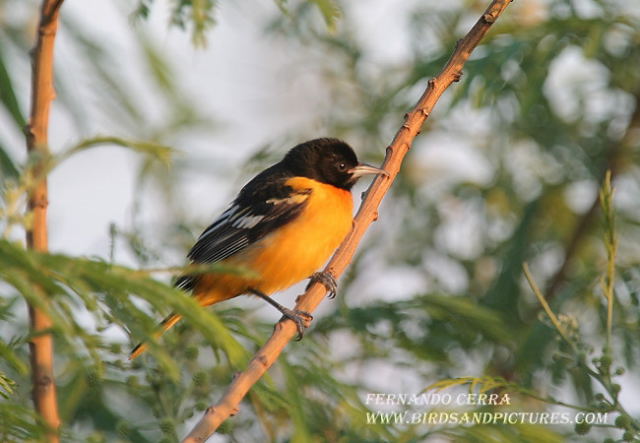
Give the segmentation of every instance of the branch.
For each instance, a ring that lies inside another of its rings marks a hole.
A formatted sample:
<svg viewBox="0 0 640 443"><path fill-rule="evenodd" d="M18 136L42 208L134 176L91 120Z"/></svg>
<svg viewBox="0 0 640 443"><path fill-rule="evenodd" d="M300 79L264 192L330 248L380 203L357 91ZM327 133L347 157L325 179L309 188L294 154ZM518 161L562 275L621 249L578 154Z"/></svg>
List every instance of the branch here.
<svg viewBox="0 0 640 443"><path fill-rule="evenodd" d="M337 278L341 275L349 264L361 239L370 225L378 216L378 207L400 169L401 164L411 145L442 93L454 82L459 80L465 63L473 50L488 31L490 27L509 4L511 0L493 0L485 12L463 39L459 40L451 57L441 72L435 77L429 80L427 88L414 108L406 115L402 126L387 149L383 167L389 173L389 177L378 176L369 188L355 218L352 231L334 255L325 269ZM276 324L273 334L248 364L248 368L235 378L220 401L206 410L204 415L183 441L183 443L205 442L228 417L235 414L241 401L250 389L275 361L286 345L297 334L293 321L284 321ZM296 309L311 312L315 310L327 293L323 285L315 283L297 300Z"/></svg>
<svg viewBox="0 0 640 443"><path fill-rule="evenodd" d="M63 0L43 0L36 44L32 52L32 91L30 120L25 130L28 153L40 154L40 158L48 159L48 126L51 103L55 96L53 81L53 59L55 38L58 25L58 16ZM57 398L53 370L53 339L50 333L39 333L52 327L51 319L41 310L33 306L29 306L30 321L32 338L30 343L33 389L32 393L35 409L47 426L47 442L58 443L60 422L57 404ZM42 178L30 193L28 201L28 211L33 212L33 224L27 230L27 248L42 252L48 251L47 224L47 215L48 197L46 175ZM46 301L46 294L41 294Z"/></svg>

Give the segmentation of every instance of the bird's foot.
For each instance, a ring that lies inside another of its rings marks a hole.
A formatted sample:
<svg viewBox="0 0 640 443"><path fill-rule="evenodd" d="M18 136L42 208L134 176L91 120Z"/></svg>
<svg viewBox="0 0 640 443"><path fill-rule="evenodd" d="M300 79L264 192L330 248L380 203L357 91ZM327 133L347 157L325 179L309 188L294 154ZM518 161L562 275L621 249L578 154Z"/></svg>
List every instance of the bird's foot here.
<svg viewBox="0 0 640 443"><path fill-rule="evenodd" d="M317 282L323 284L328 291L328 298L331 299L335 298L337 291L337 282L334 276L328 271L322 271L320 272L316 272L310 276L310 280L306 288L307 290L313 283Z"/></svg>
<svg viewBox="0 0 640 443"><path fill-rule="evenodd" d="M294 321L295 322L298 334L296 340L296 341L300 341L303 337L304 333L304 329L308 328L313 320L313 316L309 313L305 311L299 310L293 310L288 308L284 308L281 312L283 313L283 317L279 320L281 322L287 319Z"/></svg>
<svg viewBox="0 0 640 443"><path fill-rule="evenodd" d="M300 310L293 310L286 307L274 300L270 297L262 292L254 288L249 288L248 292L253 294L261 298L279 310L284 316L279 320L281 322L287 319L294 321L298 332L297 342L301 340L304 334L304 329L309 327L313 317L310 313Z"/></svg>

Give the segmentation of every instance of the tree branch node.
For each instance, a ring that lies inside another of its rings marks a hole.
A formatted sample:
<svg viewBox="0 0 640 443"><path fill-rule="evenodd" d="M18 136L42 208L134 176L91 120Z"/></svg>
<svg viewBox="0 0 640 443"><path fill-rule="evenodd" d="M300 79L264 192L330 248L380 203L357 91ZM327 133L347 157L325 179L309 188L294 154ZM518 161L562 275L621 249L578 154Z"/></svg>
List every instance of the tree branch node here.
<svg viewBox="0 0 640 443"><path fill-rule="evenodd" d="M36 381L36 383L39 389L45 389L49 388L52 384L53 382L52 378L47 375L46 375L39 377Z"/></svg>
<svg viewBox="0 0 640 443"><path fill-rule="evenodd" d="M489 13L487 13L482 16L482 18L486 24L492 24L494 23L496 19L493 14Z"/></svg>
<svg viewBox="0 0 640 443"><path fill-rule="evenodd" d="M56 29L51 29L47 26L45 26L49 23L43 23L43 25L38 28L38 32L39 36L44 37L46 37L55 36L55 35L57 31Z"/></svg>

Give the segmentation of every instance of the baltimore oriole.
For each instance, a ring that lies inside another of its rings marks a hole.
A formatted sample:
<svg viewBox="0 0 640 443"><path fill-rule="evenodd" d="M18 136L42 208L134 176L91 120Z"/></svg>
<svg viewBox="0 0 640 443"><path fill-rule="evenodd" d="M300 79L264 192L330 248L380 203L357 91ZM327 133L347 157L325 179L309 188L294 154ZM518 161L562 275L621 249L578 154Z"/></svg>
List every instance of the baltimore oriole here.
<svg viewBox="0 0 640 443"><path fill-rule="evenodd" d="M253 294L267 301L296 323L300 338L303 330L303 317L311 318L308 313L288 309L269 297L272 293L285 289L306 278L321 281L334 294L336 287L335 279L329 274L314 272L322 266L351 230L353 217L353 202L350 190L359 177L368 174L387 174L384 170L359 163L353 149L343 141L331 138L320 138L297 145L286 154L283 160L261 172L244 186L229 208L202 233L188 254L191 263L201 264L218 262L251 270L256 276L248 277L236 274L214 273L181 276L176 282L176 286L192 293L201 305L208 306L244 294ZM171 314L161 324L161 334L176 324L182 317L178 314ZM147 348L142 342L131 351L130 359L135 358Z"/></svg>

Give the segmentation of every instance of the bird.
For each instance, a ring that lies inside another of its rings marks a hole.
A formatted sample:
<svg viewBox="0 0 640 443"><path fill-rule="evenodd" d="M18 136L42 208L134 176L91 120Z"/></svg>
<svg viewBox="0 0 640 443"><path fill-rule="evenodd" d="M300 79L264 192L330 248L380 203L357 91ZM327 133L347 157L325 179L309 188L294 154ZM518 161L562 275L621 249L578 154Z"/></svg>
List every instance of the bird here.
<svg viewBox="0 0 640 443"><path fill-rule="evenodd" d="M285 289L307 278L311 278L310 284L318 280L329 290L330 296L335 296L337 285L334 277L328 272L317 272L353 228L353 202L351 189L360 177L370 174L389 175L385 170L359 162L353 149L344 141L334 138L317 138L297 145L288 151L282 160L259 173L244 186L228 208L203 231L187 255L193 265L218 263L249 270L251 275L219 272L181 275L175 282L175 286L192 294L200 305L207 306L244 294L258 296L279 310L283 315L296 323L298 338L302 338L304 326L313 318L307 312L290 310L271 298L271 294ZM158 336L174 326L182 317L174 312L161 322ZM133 359L146 350L147 344L143 342L134 347L128 358Z"/></svg>

